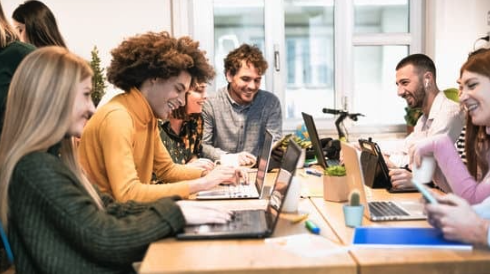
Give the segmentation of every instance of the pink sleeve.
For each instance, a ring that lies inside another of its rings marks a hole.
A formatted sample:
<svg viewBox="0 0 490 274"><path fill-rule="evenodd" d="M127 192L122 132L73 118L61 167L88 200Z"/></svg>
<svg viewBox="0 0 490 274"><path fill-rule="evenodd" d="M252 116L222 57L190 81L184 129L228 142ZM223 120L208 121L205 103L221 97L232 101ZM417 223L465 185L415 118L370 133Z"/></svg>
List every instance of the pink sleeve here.
<svg viewBox="0 0 490 274"><path fill-rule="evenodd" d="M453 192L457 195L467 200L471 204L476 204L481 202L490 196L490 183L477 182L470 174L460 157L451 139L446 135L439 135L428 139L421 144L418 148L421 155L427 155L432 151L439 166L446 178Z"/></svg>

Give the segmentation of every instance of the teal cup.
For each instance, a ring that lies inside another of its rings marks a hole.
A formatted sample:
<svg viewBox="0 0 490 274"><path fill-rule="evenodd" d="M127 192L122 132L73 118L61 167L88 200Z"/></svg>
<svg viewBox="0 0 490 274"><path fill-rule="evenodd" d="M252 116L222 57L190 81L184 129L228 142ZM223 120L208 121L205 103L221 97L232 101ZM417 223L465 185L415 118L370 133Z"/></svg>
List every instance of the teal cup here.
<svg viewBox="0 0 490 274"><path fill-rule="evenodd" d="M363 215L364 211L364 207L363 205L355 206L348 205L344 205L343 208L345 223L346 226L351 227L357 227L362 225Z"/></svg>

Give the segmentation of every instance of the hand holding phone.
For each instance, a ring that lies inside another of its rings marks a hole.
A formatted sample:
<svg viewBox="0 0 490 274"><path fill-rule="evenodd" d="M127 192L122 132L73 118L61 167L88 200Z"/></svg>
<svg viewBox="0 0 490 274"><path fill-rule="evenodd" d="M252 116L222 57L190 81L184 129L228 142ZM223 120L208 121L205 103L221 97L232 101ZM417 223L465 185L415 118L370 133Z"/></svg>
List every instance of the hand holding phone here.
<svg viewBox="0 0 490 274"><path fill-rule="evenodd" d="M421 183L414 181L412 181L413 184L422 195L425 200L429 203L434 204L438 204L438 202L435 197L434 197L426 186Z"/></svg>

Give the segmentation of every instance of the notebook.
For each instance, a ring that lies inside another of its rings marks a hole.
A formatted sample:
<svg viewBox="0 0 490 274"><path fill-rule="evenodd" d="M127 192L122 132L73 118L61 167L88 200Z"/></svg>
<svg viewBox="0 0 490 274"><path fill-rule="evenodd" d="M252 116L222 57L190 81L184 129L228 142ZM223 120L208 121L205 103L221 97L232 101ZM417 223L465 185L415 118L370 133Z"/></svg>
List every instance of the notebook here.
<svg viewBox="0 0 490 274"><path fill-rule="evenodd" d="M264 183L268 168L273 140L272 134L267 129L264 141L257 162L257 174L255 177L255 183L247 182L249 183L241 183L237 185L219 185L209 190L198 192L196 195L196 199L201 200L226 199L238 199L267 198L270 194L270 187L265 185Z"/></svg>
<svg viewBox="0 0 490 274"><path fill-rule="evenodd" d="M229 222L225 224L209 224L186 226L183 232L177 235L177 239L215 239L238 238L263 238L272 235L274 231L284 202L287 194L292 177L294 173L301 154L301 150L299 146L293 142L289 142L285 155L274 184L273 191L266 210L243 210L235 211L233 219Z"/></svg>
<svg viewBox="0 0 490 274"><path fill-rule="evenodd" d="M303 112L302 111L302 116L310 138L312 145L313 149L314 149L318 164L324 168L324 169L328 167L328 166L332 166L339 165L339 161L335 159L328 159L326 158L322 148L315 124L312 116Z"/></svg>
<svg viewBox="0 0 490 274"><path fill-rule="evenodd" d="M359 158L358 153L355 147L345 142L341 142L341 150L346 170L347 179L350 185L350 189L358 189L360 193L361 202L364 206L364 215L372 221L382 221L405 220L415 220L426 219L426 216L423 212L424 205L419 200L395 201L372 201L368 202L366 197L364 179L363 173Z"/></svg>
<svg viewBox="0 0 490 274"><path fill-rule="evenodd" d="M373 142L370 137L369 139L359 139L359 144L361 148L361 154L360 159L362 167L364 179L366 185L372 188L385 188L388 192L393 193L398 193L417 192L417 189L415 187L407 188L393 188L389 174L389 169L385 161L382 153L380 148L376 142Z"/></svg>
<svg viewBox="0 0 490 274"><path fill-rule="evenodd" d="M426 248L449 249L457 249L470 250L472 249L472 245L460 242L448 240L444 239L442 232L438 229L434 228L394 227L357 227L354 233L353 245L368 247L389 248Z"/></svg>

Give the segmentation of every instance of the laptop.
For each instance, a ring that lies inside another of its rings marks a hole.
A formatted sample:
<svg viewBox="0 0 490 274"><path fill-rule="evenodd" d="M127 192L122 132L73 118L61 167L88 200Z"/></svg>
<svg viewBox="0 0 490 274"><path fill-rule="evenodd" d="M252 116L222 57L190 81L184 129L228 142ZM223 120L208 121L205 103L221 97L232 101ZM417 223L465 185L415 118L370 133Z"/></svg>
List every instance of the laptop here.
<svg viewBox="0 0 490 274"><path fill-rule="evenodd" d="M417 189L415 187L407 188L393 188L389 174L389 169L385 161L382 153L380 148L376 142L373 142L371 138L366 139L358 139L361 150L361 154L360 159L363 172L364 179L365 185L374 188L385 188L388 192L393 193L398 193L417 192Z"/></svg>
<svg viewBox="0 0 490 274"><path fill-rule="evenodd" d="M241 183L237 185L219 185L209 190L201 191L196 194L196 199L199 200L232 199L248 199L261 198L259 199L267 198L270 194L270 186L266 186L265 181L265 177L267 173L271 153L271 149L273 141L273 135L267 130L257 161L257 173L255 177L255 183ZM251 179L252 175L248 177Z"/></svg>
<svg viewBox="0 0 490 274"><path fill-rule="evenodd" d="M360 193L360 199L365 208L364 215L372 221L383 221L406 220L417 220L426 219L426 216L423 212L424 206L419 200L395 201L367 201L365 190L363 171L361 165L357 150L355 147L345 142L341 142L341 149L348 179L350 189L358 189Z"/></svg>
<svg viewBox="0 0 490 274"><path fill-rule="evenodd" d="M314 121L312 116L303 112L302 113L303 119L307 129L312 145L313 149L314 149L318 164L324 168L324 169L328 167L329 166L333 166L338 165L340 164L338 160L336 159L327 159L323 151L321 144Z"/></svg>
<svg viewBox="0 0 490 274"><path fill-rule="evenodd" d="M186 226L183 232L177 235L177 239L189 240L192 239L206 239L263 238L272 235L275 229L291 181L301 154L301 150L299 146L293 142L289 142L288 146L280 168L274 184L273 191L266 210L241 210L235 211L232 220L225 224L209 224Z"/></svg>

